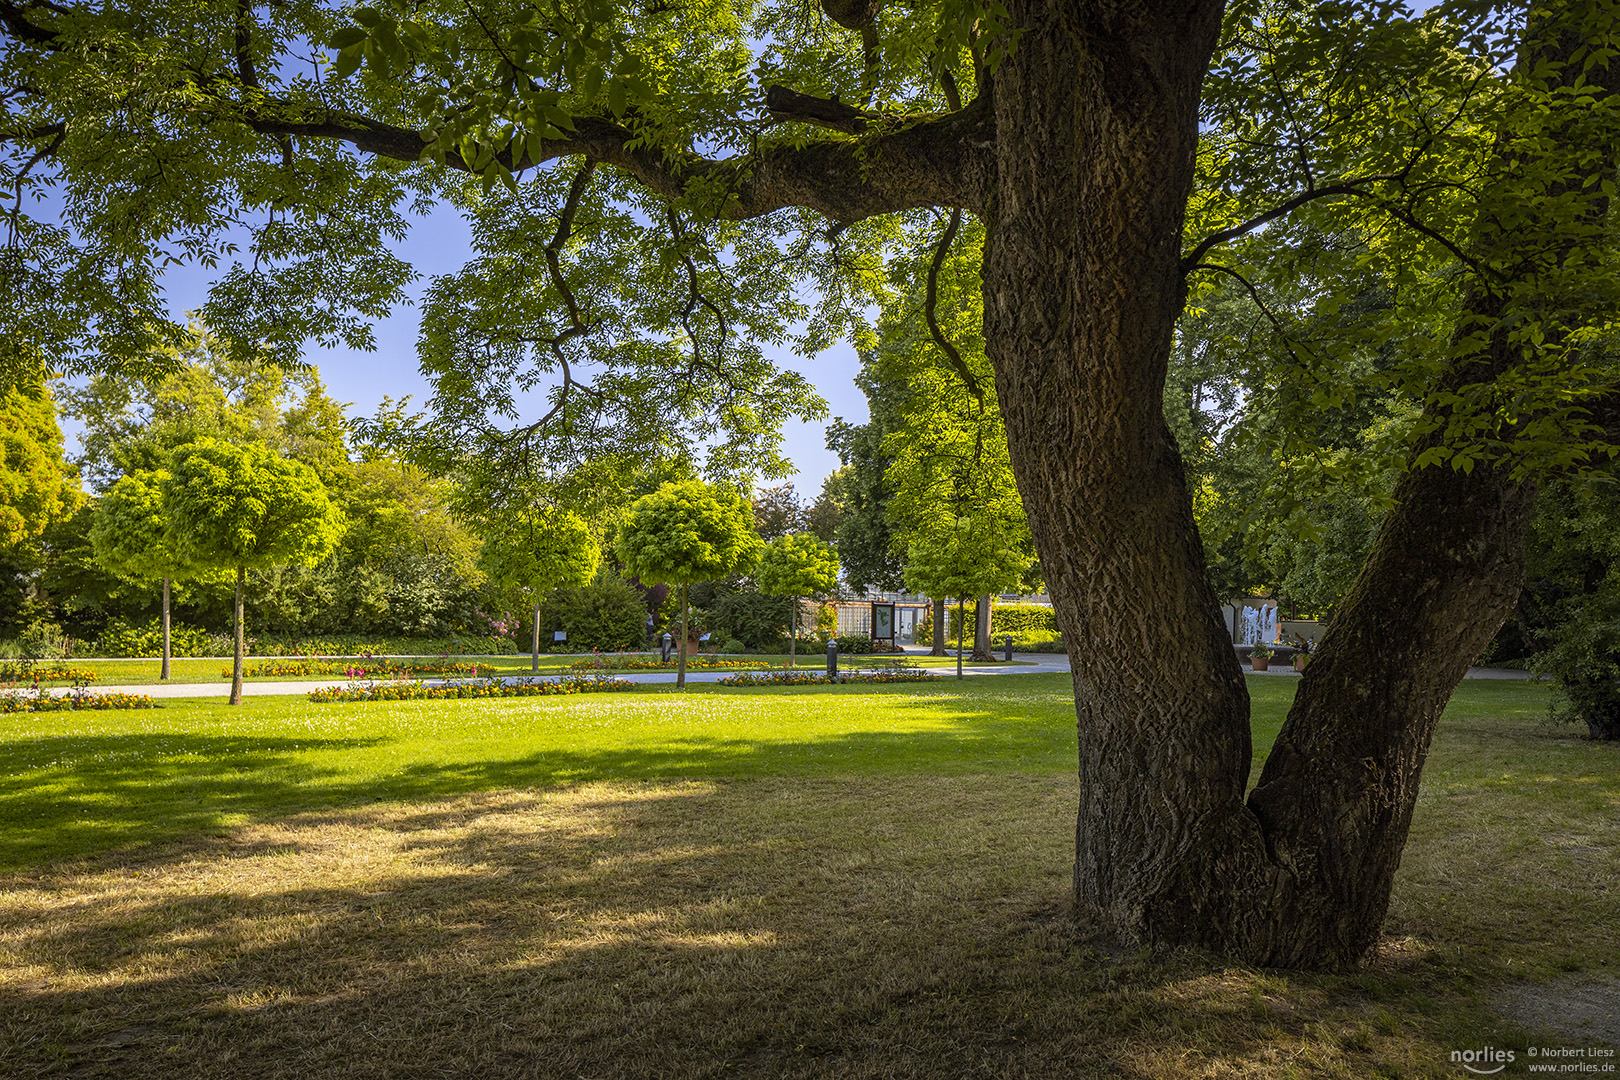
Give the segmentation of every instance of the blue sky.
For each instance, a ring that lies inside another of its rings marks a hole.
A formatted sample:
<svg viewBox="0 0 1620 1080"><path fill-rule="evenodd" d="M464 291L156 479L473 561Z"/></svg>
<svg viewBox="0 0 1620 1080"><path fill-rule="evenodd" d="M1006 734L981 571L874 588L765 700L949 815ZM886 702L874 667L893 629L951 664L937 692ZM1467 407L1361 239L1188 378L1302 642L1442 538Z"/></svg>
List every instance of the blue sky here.
<svg viewBox="0 0 1620 1080"><path fill-rule="evenodd" d="M326 348L310 343L304 357L318 368L332 396L350 405L349 415L369 415L385 396L397 399L410 394L419 406L431 391L417 367L416 344L420 315L415 305L399 304L389 317L376 325L377 350L371 353L342 347ZM456 209L443 205L428 216L415 219L409 237L395 249L423 275L410 290L413 299L421 295L432 277L456 271L471 257L470 230ZM769 350L780 366L798 371L814 383L829 406L829 416L862 423L868 416L865 397L852 382L859 363L852 347L844 343L814 358L801 358L785 350ZM785 432L785 456L798 467L797 475L790 477L802 499L810 502L819 492L823 478L839 465L836 456L825 447L825 423L793 422ZM171 267L163 280L171 309L179 316L202 305L209 283L217 274L194 266Z"/></svg>

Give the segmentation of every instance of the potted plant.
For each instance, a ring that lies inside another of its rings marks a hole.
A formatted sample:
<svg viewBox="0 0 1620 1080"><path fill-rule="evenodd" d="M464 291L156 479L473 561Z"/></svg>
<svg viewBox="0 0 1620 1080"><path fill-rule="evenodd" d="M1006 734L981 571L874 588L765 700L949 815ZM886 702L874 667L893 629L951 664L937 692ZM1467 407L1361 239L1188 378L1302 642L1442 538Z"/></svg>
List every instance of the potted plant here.
<svg viewBox="0 0 1620 1080"><path fill-rule="evenodd" d="M1253 646L1250 653L1251 668L1255 671L1264 671L1268 670L1270 658L1274 655L1274 651L1264 643L1260 643Z"/></svg>
<svg viewBox="0 0 1620 1080"><path fill-rule="evenodd" d="M1291 644L1295 650L1292 659L1293 670L1302 674L1310 657L1314 642L1300 635L1295 635Z"/></svg>

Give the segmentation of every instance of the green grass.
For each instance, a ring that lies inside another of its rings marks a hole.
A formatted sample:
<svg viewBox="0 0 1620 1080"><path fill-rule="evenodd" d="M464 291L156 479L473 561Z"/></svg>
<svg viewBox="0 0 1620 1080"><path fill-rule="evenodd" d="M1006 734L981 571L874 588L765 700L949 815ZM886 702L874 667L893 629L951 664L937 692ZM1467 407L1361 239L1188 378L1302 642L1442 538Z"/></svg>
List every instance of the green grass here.
<svg viewBox="0 0 1620 1080"><path fill-rule="evenodd" d="M766 1077L1334 1078L1459 1076L1450 1049L1599 1044L1514 1019L1503 994L1528 994L1559 1010L1563 984L1620 970L1620 751L1546 722L1547 687L1520 682L1465 682L1438 731L1377 960L1351 976L1264 972L1192 952L1150 957L1080 939L1064 903L1073 847L1075 723L1068 677L1035 675L857 689L656 690L596 697L317 706L298 698L252 698L241 708L183 699L156 711L7 717L0 745L0 1075L299 1077L497 1076ZM1257 764L1275 737L1298 681L1251 676Z"/></svg>
<svg viewBox="0 0 1620 1080"><path fill-rule="evenodd" d="M623 695L481 701L314 704L300 697L250 697L235 709L218 700L181 699L149 711L57 713L8 717L7 738L0 745L0 868L236 825L250 818L376 799L414 799L478 790L612 778L823 776L888 772L944 774L1006 770L1073 771L1074 721L1067 676L982 677L939 686L912 684L821 692L799 688L732 690L697 683L683 695L658 687Z"/></svg>
<svg viewBox="0 0 1620 1080"><path fill-rule="evenodd" d="M156 659L111 659L65 662L68 666L95 672L99 678L93 686L132 685L154 685L159 683L160 661ZM171 683L215 684L229 681L230 657L222 658L176 658L171 661ZM532 672L530 655L478 656L457 654L446 659L454 662L490 664L501 676L522 676ZM538 661L542 675L554 675L567 672L572 664L588 657L576 654L542 654ZM889 658L867 655L841 657L840 665L854 668L884 666ZM324 681L344 681L338 676L287 676L251 677L250 682ZM763 668L786 668L788 658L784 655L734 657L748 660ZM909 657L912 664L927 668L954 668L955 658ZM826 662L821 654L798 656L797 667L820 670ZM1032 662L1015 660L1009 665L998 659L992 664L968 661L969 666L1028 666ZM259 663L298 659L277 657L249 657L246 664L250 668ZM416 659L435 660L436 656L424 656Z"/></svg>

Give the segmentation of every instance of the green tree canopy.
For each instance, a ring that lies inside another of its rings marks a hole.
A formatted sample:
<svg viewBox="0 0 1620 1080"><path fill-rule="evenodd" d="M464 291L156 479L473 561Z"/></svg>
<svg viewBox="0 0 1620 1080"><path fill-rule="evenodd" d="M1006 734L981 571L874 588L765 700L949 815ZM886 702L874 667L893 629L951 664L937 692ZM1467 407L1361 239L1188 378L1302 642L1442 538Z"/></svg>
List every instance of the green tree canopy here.
<svg viewBox="0 0 1620 1080"><path fill-rule="evenodd" d="M176 448L170 473L160 490L167 511L171 546L190 564L204 568L236 571L235 647L231 704L240 704L245 631L242 611L246 569L265 569L286 564L312 565L327 556L341 539L345 522L312 467L281 457L262 444L237 445L206 437Z"/></svg>
<svg viewBox="0 0 1620 1080"><path fill-rule="evenodd" d="M753 510L734 488L691 481L666 483L654 492L635 501L621 527L616 550L627 569L644 583L681 585L682 625L677 685L684 687L687 631L687 587L691 582L716 580L751 567L764 546L755 531Z"/></svg>
<svg viewBox="0 0 1620 1080"><path fill-rule="evenodd" d="M489 576L503 588L527 594L533 610L532 670L538 671L541 610L545 593L564 586L582 586L590 582L600 564L601 548L585 520L573 511L541 503L529 508L493 537L486 537L483 557Z"/></svg>
<svg viewBox="0 0 1620 1080"><path fill-rule="evenodd" d="M836 588L839 566L837 557L831 546L810 532L800 532L778 537L765 546L753 575L759 589L769 595L790 597L792 606L790 628L790 667L796 652L800 611L799 598L824 596Z"/></svg>
<svg viewBox="0 0 1620 1080"><path fill-rule="evenodd" d="M39 537L51 522L70 516L81 500L76 480L64 463L62 434L56 420L54 401L49 389L40 385L30 393L16 387L0 395L0 550L14 547Z"/></svg>

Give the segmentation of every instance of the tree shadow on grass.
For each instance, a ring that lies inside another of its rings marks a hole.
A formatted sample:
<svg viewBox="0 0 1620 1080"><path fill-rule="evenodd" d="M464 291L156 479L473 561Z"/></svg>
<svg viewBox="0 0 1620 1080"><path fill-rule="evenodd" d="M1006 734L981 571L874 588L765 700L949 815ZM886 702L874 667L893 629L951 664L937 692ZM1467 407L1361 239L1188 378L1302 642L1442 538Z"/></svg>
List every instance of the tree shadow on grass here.
<svg viewBox="0 0 1620 1080"><path fill-rule="evenodd" d="M747 786L655 781L453 796L407 806L324 811L153 854L135 878L110 861L45 874L0 913L0 936L23 979L0 967L0 1035L19 1074L100 1077L268 1077L587 1076L684 1080L688 1077L1180 1077L1217 1062L1236 1074L1282 1075L1304 1055L1333 1075L1370 1075L1410 1051L1358 1041L1366 996L1341 980L1280 980L1195 957L1105 959L1079 939L1062 903L1071 798L1059 777L974 776L765 780Z"/></svg>
<svg viewBox="0 0 1620 1080"><path fill-rule="evenodd" d="M141 842L165 841L247 820L266 820L324 807L359 804L381 799L416 801L469 792L583 783L600 780L727 778L1071 770L1075 741L1071 727L1004 714L969 694L943 727L885 731L835 731L807 738L664 736L654 745L606 748L558 748L501 757L501 740L492 738L458 760L409 760L381 774L358 775L321 759L324 754L410 743L409 736L380 735L354 738L252 737L166 732L26 738L0 745L0 871L56 859L86 856ZM940 708L937 696L924 703L896 694L882 704L901 718L912 708Z"/></svg>

